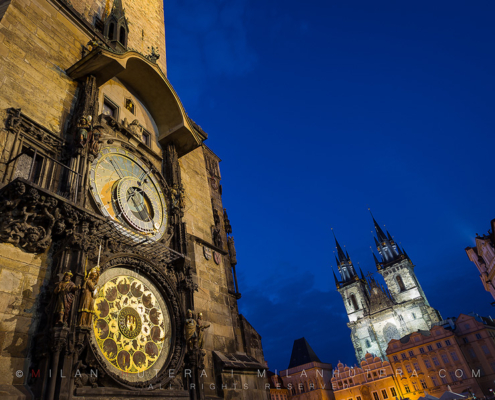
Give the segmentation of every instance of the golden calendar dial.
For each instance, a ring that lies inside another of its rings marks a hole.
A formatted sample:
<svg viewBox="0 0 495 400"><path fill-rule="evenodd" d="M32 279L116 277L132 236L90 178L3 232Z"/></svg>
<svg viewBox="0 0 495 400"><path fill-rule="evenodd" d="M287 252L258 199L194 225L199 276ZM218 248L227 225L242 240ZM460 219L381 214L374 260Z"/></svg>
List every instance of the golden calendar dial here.
<svg viewBox="0 0 495 400"><path fill-rule="evenodd" d="M99 289L95 303L95 316L93 324L94 338L101 353L115 372L120 371L129 374L140 374L153 368L162 367L156 365L158 361L166 359L170 349L171 326L169 313L164 301L154 286L145 278L124 269L118 271L112 271L102 274L100 280L103 284Z"/></svg>

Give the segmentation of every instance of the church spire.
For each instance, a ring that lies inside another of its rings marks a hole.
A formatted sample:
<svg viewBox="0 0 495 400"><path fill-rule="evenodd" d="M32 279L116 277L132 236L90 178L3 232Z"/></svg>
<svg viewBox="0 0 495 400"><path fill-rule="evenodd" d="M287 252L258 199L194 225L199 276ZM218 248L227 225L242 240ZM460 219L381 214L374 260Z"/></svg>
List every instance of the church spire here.
<svg viewBox="0 0 495 400"><path fill-rule="evenodd" d="M340 284L336 276L334 270L333 272L333 268L332 267L332 271L334 278L337 289L340 288Z"/></svg>
<svg viewBox="0 0 495 400"><path fill-rule="evenodd" d="M349 255L347 251L345 254L337 239L332 228L332 232L334 236L336 247L337 252L336 259L337 264L339 273L341 277L341 282L344 283L360 279L357 275Z"/></svg>
<svg viewBox="0 0 495 400"><path fill-rule="evenodd" d="M382 259L382 263L377 263L375 260L378 269L379 264L387 264L392 263L401 259L401 255L397 249L397 245L389 232L385 234L375 219L373 215L370 210L376 234L378 238L374 237L376 247Z"/></svg>

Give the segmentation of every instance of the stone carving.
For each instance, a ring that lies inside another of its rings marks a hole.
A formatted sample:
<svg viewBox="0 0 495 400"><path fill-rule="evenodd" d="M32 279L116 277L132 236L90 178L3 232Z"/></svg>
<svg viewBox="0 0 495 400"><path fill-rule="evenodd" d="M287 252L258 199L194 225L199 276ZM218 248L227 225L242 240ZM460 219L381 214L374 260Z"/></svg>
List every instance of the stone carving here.
<svg viewBox="0 0 495 400"><path fill-rule="evenodd" d="M201 312L200 314L199 312L197 322L196 320L197 326L197 333L198 337L197 342L199 350L200 349L204 349L205 332L204 331L209 328L211 324L208 323L203 320L203 316Z"/></svg>
<svg viewBox="0 0 495 400"><path fill-rule="evenodd" d="M84 148L88 140L88 135L91 129L91 127L90 122L92 117L91 116L85 117L87 116L84 116L79 119L77 126L77 131L75 139L75 143L77 147L82 148Z"/></svg>
<svg viewBox="0 0 495 400"><path fill-rule="evenodd" d="M153 46L151 48L149 47L150 54L146 56L147 59L153 63L157 63L156 62L160 57L159 50Z"/></svg>
<svg viewBox="0 0 495 400"><path fill-rule="evenodd" d="M212 226L212 239L215 246L222 249L223 247L223 240L221 231L219 227L217 226Z"/></svg>
<svg viewBox="0 0 495 400"><path fill-rule="evenodd" d="M0 194L0 241L14 244L27 252L34 253L41 253L47 250L52 243L54 237L60 237L64 236L74 245L82 246L87 250L93 247L90 256L96 252L95 230L103 221L85 214L67 203L60 204L58 199L50 196L39 190L28 186L27 182L15 181L3 188ZM78 231L81 226L82 232Z"/></svg>
<svg viewBox="0 0 495 400"><path fill-rule="evenodd" d="M74 292L81 288L75 285L71 280L72 274L71 272L66 272L63 277L62 281L58 282L55 286L54 291L55 296L56 294L55 308L54 312L57 317L56 324L59 325L66 325L69 315L74 299Z"/></svg>
<svg viewBox="0 0 495 400"><path fill-rule="evenodd" d="M75 154L81 154L85 148L93 149L97 147L94 141L94 136L98 136L98 134L92 134L92 131L96 129L92 124L96 118L98 110L98 88L96 82L96 78L93 76L87 76L84 81L80 83L79 88L80 93L71 122L71 128L69 129L74 139L74 148L73 150Z"/></svg>
<svg viewBox="0 0 495 400"><path fill-rule="evenodd" d="M197 321L193 317L193 313L190 309L187 312L187 317L185 321L184 330L184 335L186 342L188 350L192 350L192 349L196 348L198 341L198 332Z"/></svg>
<svg viewBox="0 0 495 400"><path fill-rule="evenodd" d="M230 236L227 241L230 258L231 265L237 265L236 252L234 240L234 237Z"/></svg>
<svg viewBox="0 0 495 400"><path fill-rule="evenodd" d="M141 140L141 139L143 132L144 129L137 119L136 119L130 123L128 128L132 133L133 135Z"/></svg>
<svg viewBox="0 0 495 400"><path fill-rule="evenodd" d="M227 214L227 210L224 208L223 212L224 222L224 227L226 234L231 234L232 232L232 227L230 223L230 221Z"/></svg>
<svg viewBox="0 0 495 400"><path fill-rule="evenodd" d="M99 266L91 269L86 279L85 280L81 290L81 294L79 306L79 320L78 325L81 327L91 327L92 323L92 319L94 312L94 304L97 292L97 285L100 274Z"/></svg>
<svg viewBox="0 0 495 400"><path fill-rule="evenodd" d="M23 115L20 108L10 108L7 110L8 116L6 124L6 129L12 133L16 133L18 132L34 144L38 145L52 152L59 152L67 143L57 135L35 123Z"/></svg>

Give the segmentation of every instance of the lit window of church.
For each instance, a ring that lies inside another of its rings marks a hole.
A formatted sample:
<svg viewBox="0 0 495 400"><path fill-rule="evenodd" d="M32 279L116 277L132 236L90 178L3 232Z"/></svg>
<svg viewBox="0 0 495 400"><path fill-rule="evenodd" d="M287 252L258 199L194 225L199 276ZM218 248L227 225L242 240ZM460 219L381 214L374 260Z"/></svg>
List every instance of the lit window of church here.
<svg viewBox="0 0 495 400"><path fill-rule="evenodd" d="M380 400L377 392L373 392L373 394L374 400Z"/></svg>
<svg viewBox="0 0 495 400"><path fill-rule="evenodd" d="M427 389L427 384L425 380L423 379L421 379L421 385L423 389Z"/></svg>
<svg viewBox="0 0 495 400"><path fill-rule="evenodd" d="M398 357L394 355L393 358L395 362L398 362L399 361Z"/></svg>
<svg viewBox="0 0 495 400"><path fill-rule="evenodd" d="M443 345L439 342L437 343L436 344L437 348L441 348L442 346Z"/></svg>
<svg viewBox="0 0 495 400"><path fill-rule="evenodd" d="M410 357L414 356L414 351L409 351L409 356L412 356Z"/></svg>
<svg viewBox="0 0 495 400"><path fill-rule="evenodd" d="M409 385L404 385L406 393L410 393L410 390Z"/></svg>
<svg viewBox="0 0 495 400"><path fill-rule="evenodd" d="M397 393L394 387L391 387L390 389L392 396L393 397L397 397Z"/></svg>
<svg viewBox="0 0 495 400"><path fill-rule="evenodd" d="M424 353L425 352L423 347L422 347L418 350L420 350L420 353Z"/></svg>
<svg viewBox="0 0 495 400"><path fill-rule="evenodd" d="M387 399L388 397L388 395L386 389L382 389L381 393L382 392L383 399Z"/></svg>
<svg viewBox="0 0 495 400"><path fill-rule="evenodd" d="M407 359L407 357L405 353L401 353L402 360L403 359Z"/></svg>
<svg viewBox="0 0 495 400"><path fill-rule="evenodd" d="M427 348L430 352L431 351L433 350L433 347L430 345L428 345Z"/></svg>

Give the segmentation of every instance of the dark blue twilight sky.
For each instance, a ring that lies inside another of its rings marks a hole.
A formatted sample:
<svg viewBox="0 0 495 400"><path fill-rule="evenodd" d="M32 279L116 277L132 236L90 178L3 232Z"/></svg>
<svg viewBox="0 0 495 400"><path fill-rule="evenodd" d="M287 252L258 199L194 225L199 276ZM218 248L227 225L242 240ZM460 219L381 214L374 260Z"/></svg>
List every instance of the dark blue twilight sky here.
<svg viewBox="0 0 495 400"><path fill-rule="evenodd" d="M370 206L376 218L405 248L416 266L417 274L431 304L446 317L472 311L487 315L495 311L463 249L474 244L475 233L487 232L491 218L495 218L493 173L495 93L494 1L355 1L165 0L168 75L190 116L210 135L207 143L222 159L221 167L224 199L236 238L241 311L262 336L265 356L272 370L287 368L293 340L305 336L322 361L355 363L344 307L333 282L334 248L331 226L354 260L366 271L373 271Z"/></svg>

